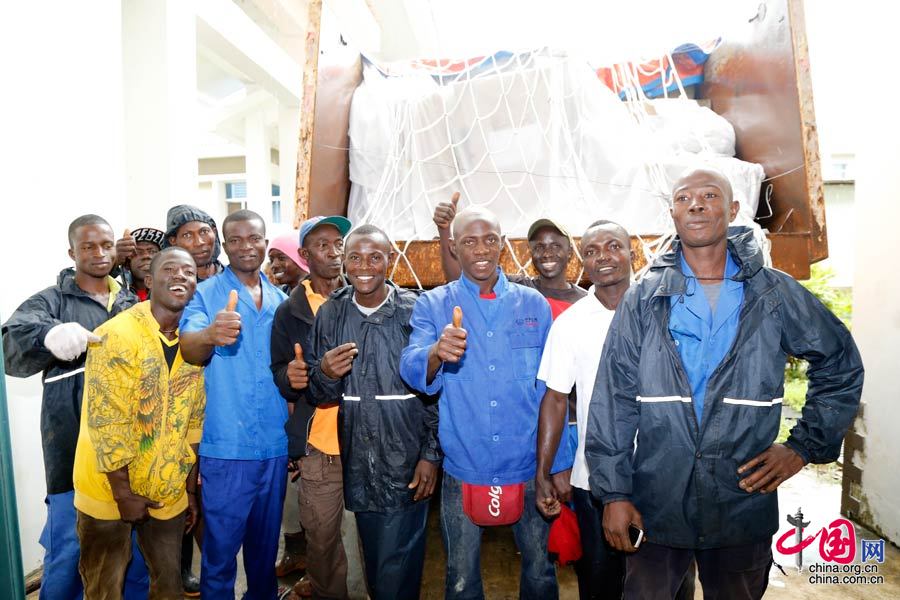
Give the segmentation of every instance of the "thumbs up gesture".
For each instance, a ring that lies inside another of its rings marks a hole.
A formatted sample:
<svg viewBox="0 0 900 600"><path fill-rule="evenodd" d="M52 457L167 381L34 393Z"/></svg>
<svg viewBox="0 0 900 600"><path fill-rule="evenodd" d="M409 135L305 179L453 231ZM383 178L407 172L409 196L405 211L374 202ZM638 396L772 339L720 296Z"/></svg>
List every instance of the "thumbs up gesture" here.
<svg viewBox="0 0 900 600"><path fill-rule="evenodd" d="M448 230L457 212L457 206L460 196L460 192L455 192L451 197L450 202L442 202L437 204L434 211L433 220L439 231L444 230Z"/></svg>
<svg viewBox="0 0 900 600"><path fill-rule="evenodd" d="M229 346L236 342L241 330L241 315L236 311L238 299L238 294L237 290L231 290L228 302L225 308L217 313L213 322L209 328L212 344L216 346Z"/></svg>
<svg viewBox="0 0 900 600"><path fill-rule="evenodd" d="M295 359L288 363L286 374L291 388L298 390L305 389L308 385L309 380L308 375L308 367L304 360L301 345L298 343L294 343Z"/></svg>
<svg viewBox="0 0 900 600"><path fill-rule="evenodd" d="M134 256L136 252L136 243L129 229L125 229L122 238L118 239L115 244L116 256L116 264L119 265L125 264L128 260Z"/></svg>
<svg viewBox="0 0 900 600"><path fill-rule="evenodd" d="M445 326L435 346L438 358L443 362L458 363L464 354L467 346L466 340L467 336L466 330L462 328L463 315L462 310L459 306L455 306L453 310L453 315L452 322Z"/></svg>

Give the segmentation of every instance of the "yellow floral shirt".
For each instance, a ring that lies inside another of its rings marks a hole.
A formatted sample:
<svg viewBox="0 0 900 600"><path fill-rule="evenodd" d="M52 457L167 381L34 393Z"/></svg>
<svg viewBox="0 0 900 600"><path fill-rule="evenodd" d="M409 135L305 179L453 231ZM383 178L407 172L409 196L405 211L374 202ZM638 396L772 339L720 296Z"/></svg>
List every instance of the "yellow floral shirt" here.
<svg viewBox="0 0 900 600"><path fill-rule="evenodd" d="M73 472L76 508L94 518L110 520L121 518L106 474L127 465L132 492L163 504L162 508L148 511L156 519L170 519L186 509L185 480L197 458L189 446L200 442L205 408L205 395L202 368L184 362L179 349L170 372L162 347L163 343L170 347L178 341L166 339L150 311L150 302L142 302L107 321L94 331L103 341L90 345L86 360L81 422Z"/></svg>

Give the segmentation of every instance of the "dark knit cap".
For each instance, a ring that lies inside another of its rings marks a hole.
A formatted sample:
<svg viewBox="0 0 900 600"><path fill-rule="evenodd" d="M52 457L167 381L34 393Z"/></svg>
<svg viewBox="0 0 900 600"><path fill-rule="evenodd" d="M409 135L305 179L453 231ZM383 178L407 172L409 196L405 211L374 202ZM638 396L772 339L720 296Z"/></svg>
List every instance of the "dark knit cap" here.
<svg viewBox="0 0 900 600"><path fill-rule="evenodd" d="M162 247L163 249L173 245L169 241L171 237L175 236L182 225L191 222L203 222L210 226L214 233L215 241L211 259L211 262L216 262L221 252L221 246L219 238L217 226L214 219L208 214L200 209L190 205L178 205L169 209L167 215L165 236Z"/></svg>

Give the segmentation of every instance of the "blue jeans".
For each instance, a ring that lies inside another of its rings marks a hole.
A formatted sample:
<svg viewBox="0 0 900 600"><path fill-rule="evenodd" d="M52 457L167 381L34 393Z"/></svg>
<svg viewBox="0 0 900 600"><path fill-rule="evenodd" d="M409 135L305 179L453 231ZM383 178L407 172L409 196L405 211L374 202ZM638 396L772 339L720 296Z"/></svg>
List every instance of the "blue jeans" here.
<svg viewBox="0 0 900 600"><path fill-rule="evenodd" d="M277 581L275 572L283 506L287 480L287 456L264 460L231 460L211 458L200 456L200 465L202 502L205 522L201 560L201 597L218 600L233 599L237 567L237 553L243 546L243 559L248 588L244 598L248 600L275 600L277 595Z"/></svg>
<svg viewBox="0 0 900 600"><path fill-rule="evenodd" d="M83 589L78 567L80 551L76 528L76 511L74 505L74 491L49 495L45 499L48 512L46 523L39 540L45 551L42 579L39 596L40 600L81 600L83 593ZM126 600L144 600L148 597L149 577L143 557L137 545L136 536L132 533L132 560L126 573L124 596Z"/></svg>
<svg viewBox="0 0 900 600"><path fill-rule="evenodd" d="M484 599L484 594L480 566L480 550L483 527L473 524L463 510L461 482L445 472L443 478L441 497L441 524L443 543L447 554L446 599ZM522 518L512 526L515 541L521 555L520 587L519 598L525 600L555 600L559 597L555 568L548 556L547 547L549 523L536 511L534 481L530 478L525 487L524 508Z"/></svg>
<svg viewBox="0 0 900 600"><path fill-rule="evenodd" d="M372 600L415 600L420 597L426 542L426 526L429 502L425 499L395 512L386 513L374 512L356 512L357 527L363 551L367 584Z"/></svg>

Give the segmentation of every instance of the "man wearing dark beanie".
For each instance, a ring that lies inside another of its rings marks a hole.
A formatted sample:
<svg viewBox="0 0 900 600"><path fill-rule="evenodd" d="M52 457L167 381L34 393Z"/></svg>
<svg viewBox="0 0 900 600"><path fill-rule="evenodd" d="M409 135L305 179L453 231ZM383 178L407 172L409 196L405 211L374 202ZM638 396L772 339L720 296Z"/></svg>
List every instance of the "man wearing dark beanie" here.
<svg viewBox="0 0 900 600"><path fill-rule="evenodd" d="M215 221L210 215L198 208L190 205L177 205L168 210L166 222L166 230L162 247L177 246L184 248L192 255L197 266L197 278L199 282L209 278L221 272L224 267L218 260L221 250L218 231Z"/></svg>

